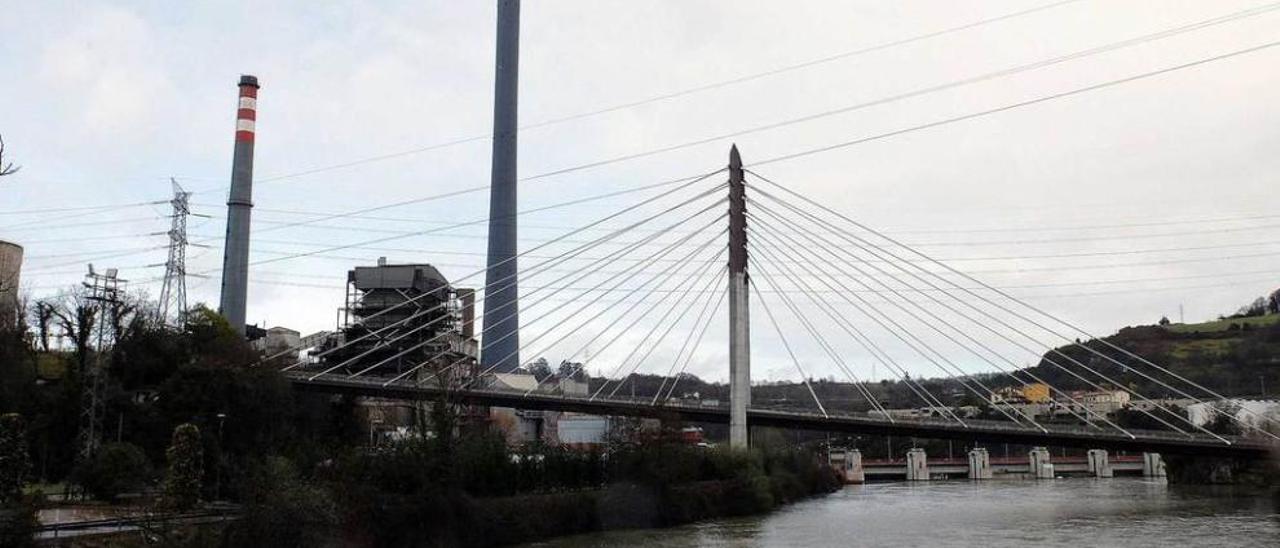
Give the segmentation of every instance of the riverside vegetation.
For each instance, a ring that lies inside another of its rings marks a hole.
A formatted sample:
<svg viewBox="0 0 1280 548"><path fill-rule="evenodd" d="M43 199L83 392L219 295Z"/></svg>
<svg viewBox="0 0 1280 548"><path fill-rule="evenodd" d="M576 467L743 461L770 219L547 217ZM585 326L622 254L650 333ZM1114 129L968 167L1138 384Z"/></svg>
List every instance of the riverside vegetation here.
<svg viewBox="0 0 1280 548"><path fill-rule="evenodd" d="M98 354L91 344L98 326L93 306L71 294L58 302L41 302L0 328L0 522L0 546L30 544L37 507L48 504L38 492L64 492L79 500L140 506L155 512L189 509L216 499L240 504L240 518L221 526L194 527L145 526L139 535L114 539L111 545L224 546L496 546L604 529L669 526L707 518L764 512L796 499L835 490L839 483L815 450L781 443L748 451L693 447L680 443L675 423L654 432L631 428L598 451L578 451L538 444L511 448L499 433L457 428L453 407L437 401L428 412L432 429L371 449L353 399L297 393L270 367L250 367L254 354L219 315L201 306L192 310L182 331L165 328L149 313L152 304L136 298L108 319L115 343ZM78 462L74 455L86 367L100 357L107 368L104 443L92 459ZM49 343L56 332L72 343L60 350Z"/></svg>

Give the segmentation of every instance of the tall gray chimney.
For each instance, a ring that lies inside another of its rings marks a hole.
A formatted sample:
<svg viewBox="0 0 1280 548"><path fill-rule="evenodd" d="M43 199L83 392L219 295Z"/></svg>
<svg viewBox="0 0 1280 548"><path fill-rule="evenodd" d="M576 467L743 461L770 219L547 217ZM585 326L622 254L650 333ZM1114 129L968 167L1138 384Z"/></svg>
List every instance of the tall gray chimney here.
<svg viewBox="0 0 1280 548"><path fill-rule="evenodd" d="M220 305L219 310L237 333L243 335L245 331L251 217L256 106L256 102L259 85L256 76L242 75L239 82L239 94L230 192L227 203L228 207Z"/></svg>
<svg viewBox="0 0 1280 548"><path fill-rule="evenodd" d="M517 250L517 112L520 2L516 0L498 0L496 62L490 206L487 265L485 285L481 364L498 372L509 372L520 366L518 325Z"/></svg>

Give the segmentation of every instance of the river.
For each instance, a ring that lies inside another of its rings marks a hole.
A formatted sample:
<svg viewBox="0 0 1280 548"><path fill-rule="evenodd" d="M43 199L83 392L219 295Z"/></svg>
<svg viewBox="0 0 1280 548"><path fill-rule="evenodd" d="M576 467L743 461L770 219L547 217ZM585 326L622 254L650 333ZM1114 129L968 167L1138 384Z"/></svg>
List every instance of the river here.
<svg viewBox="0 0 1280 548"><path fill-rule="evenodd" d="M840 492L794 504L767 515L710 521L671 529L619 531L562 538L531 546L563 548L596 547L781 547L806 546L933 547L1117 546L1240 547L1280 546L1280 514L1274 501L1259 491L1241 488L1170 486L1163 481L1138 478L1091 479L1073 478L1048 481L998 480L984 482L940 481L921 483L877 483L846 487Z"/></svg>

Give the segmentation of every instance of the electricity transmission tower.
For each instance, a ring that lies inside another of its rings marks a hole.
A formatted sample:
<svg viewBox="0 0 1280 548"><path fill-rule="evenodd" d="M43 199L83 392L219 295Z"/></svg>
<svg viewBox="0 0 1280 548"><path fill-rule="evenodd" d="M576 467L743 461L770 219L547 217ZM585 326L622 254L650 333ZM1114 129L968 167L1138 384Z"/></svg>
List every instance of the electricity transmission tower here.
<svg viewBox="0 0 1280 548"><path fill-rule="evenodd" d="M105 385L107 372L103 362L106 345L107 331L113 324L108 318L109 314L115 314L119 303L120 283L127 281L118 278L116 268L109 269L103 274L96 273L91 263L84 285L89 291L88 300L92 302L97 316L97 328L94 358L84 373L82 395L81 429L79 433L79 456L82 461L92 456L97 450L101 442Z"/></svg>
<svg viewBox="0 0 1280 548"><path fill-rule="evenodd" d="M191 193L184 190L175 180L171 179L175 197L170 202L173 209L170 228L168 232L169 239L168 256L165 266L166 270L158 303L158 316L165 326L180 329L184 328L187 309L186 270L185 263L187 242L187 219L190 214L189 201Z"/></svg>

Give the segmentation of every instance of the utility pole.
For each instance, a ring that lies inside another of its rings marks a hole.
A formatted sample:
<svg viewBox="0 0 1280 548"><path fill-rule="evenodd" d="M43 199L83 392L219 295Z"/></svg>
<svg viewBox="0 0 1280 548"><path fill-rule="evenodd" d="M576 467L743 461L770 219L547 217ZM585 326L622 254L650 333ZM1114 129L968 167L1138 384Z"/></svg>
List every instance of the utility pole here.
<svg viewBox="0 0 1280 548"><path fill-rule="evenodd" d="M94 303L97 316L97 331L94 358L83 375L81 421L79 436L79 460L84 461L93 456L101 444L103 428L104 397L107 371L103 363L103 356L105 352L106 331L111 325L107 316L116 312L119 301L120 283L125 281L118 278L116 268L108 269L105 274L98 274L90 263L84 284L89 291L88 299Z"/></svg>
<svg viewBox="0 0 1280 548"><path fill-rule="evenodd" d="M175 180L171 179L175 197L171 201L173 211L170 230L168 232L169 240L168 257L165 265L166 271L158 302L160 320L165 326L180 329L184 328L187 310L186 276L185 261L187 243L187 219L190 213L189 200L191 193L184 190Z"/></svg>
<svg viewBox="0 0 1280 548"><path fill-rule="evenodd" d="M497 0L497 32L494 109L494 123L492 151L489 228L484 307L484 325L481 343L481 364L500 373L509 372L520 367L517 270L517 122L520 1L516 0Z"/></svg>
<svg viewBox="0 0 1280 548"><path fill-rule="evenodd" d="M728 282L730 341L730 446L734 448L746 448L749 444L749 428L747 422L747 410L750 405L751 395L749 317L749 278L747 272L746 226L745 207L745 187L742 163L738 149L735 144L730 150L729 167L729 244Z"/></svg>

